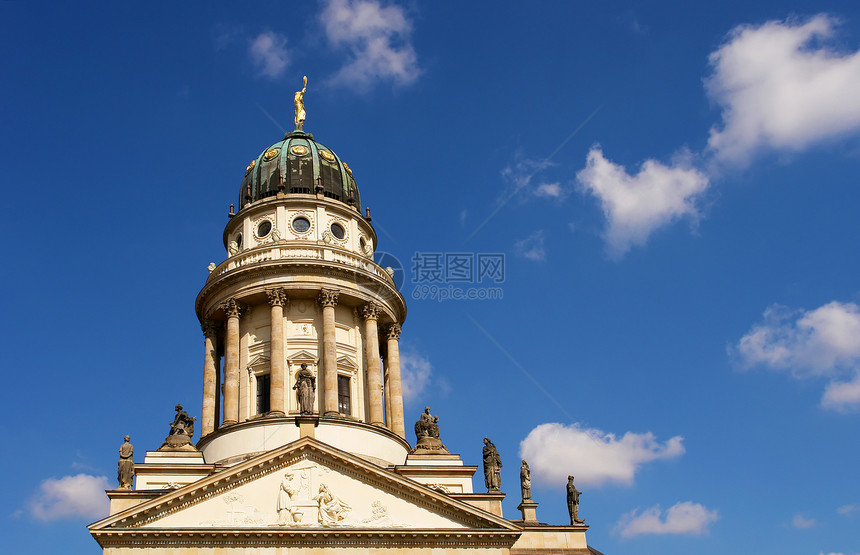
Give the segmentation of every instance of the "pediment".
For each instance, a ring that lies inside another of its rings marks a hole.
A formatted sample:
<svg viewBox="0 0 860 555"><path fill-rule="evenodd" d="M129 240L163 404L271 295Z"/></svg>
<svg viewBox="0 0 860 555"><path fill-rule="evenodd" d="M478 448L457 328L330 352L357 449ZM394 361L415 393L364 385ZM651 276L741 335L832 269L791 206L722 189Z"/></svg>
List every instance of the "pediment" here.
<svg viewBox="0 0 860 555"><path fill-rule="evenodd" d="M254 357L248 362L247 367L254 367L260 365L268 365L270 362L270 358L267 356L261 354Z"/></svg>
<svg viewBox="0 0 860 555"><path fill-rule="evenodd" d="M91 531L136 530L141 533L186 530L245 530L308 533L338 529L359 532L363 530L418 530L454 533L478 530L500 533L516 531L517 527L501 518L471 506L402 476L310 438L302 439L215 474L93 524Z"/></svg>
<svg viewBox="0 0 860 555"><path fill-rule="evenodd" d="M353 369L357 369L358 367L354 359L345 355L338 358L337 361L338 366L345 366Z"/></svg>
<svg viewBox="0 0 860 555"><path fill-rule="evenodd" d="M301 350L295 353L286 358L289 362L293 362L302 363L300 362L312 363L316 361L318 357L317 355L306 350Z"/></svg>

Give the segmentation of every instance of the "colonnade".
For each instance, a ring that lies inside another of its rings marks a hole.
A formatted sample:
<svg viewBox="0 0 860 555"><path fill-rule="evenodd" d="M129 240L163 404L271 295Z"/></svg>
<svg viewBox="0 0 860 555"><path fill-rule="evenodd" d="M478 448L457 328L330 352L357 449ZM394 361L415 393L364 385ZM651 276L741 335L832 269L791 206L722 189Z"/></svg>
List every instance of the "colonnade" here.
<svg viewBox="0 0 860 555"><path fill-rule="evenodd" d="M380 346L379 333L379 319L383 309L378 303L368 302L358 308L364 324L364 341L368 398L366 400L369 423L378 426L385 426L405 439L399 349L400 326L396 323L385 325L382 329L386 343ZM219 323L205 319L201 326L205 337L204 384L201 420L201 437L211 434L218 426L219 414L220 351L224 353L223 426L237 423L239 419L239 359L240 341L239 322L247 307L231 297L220 306L226 316L222 335ZM317 387L322 389L323 406L319 408L319 415L338 415L338 383L335 311L339 298L339 290L322 288L316 298L322 313L322 340L321 367L317 377ZM287 373L283 326L285 308L289 306L289 299L284 288L266 290L271 313L270 344L270 411L266 416L284 416L285 396L290 385ZM380 363L381 353L384 353L384 379ZM222 337L224 344L220 347L218 342Z"/></svg>

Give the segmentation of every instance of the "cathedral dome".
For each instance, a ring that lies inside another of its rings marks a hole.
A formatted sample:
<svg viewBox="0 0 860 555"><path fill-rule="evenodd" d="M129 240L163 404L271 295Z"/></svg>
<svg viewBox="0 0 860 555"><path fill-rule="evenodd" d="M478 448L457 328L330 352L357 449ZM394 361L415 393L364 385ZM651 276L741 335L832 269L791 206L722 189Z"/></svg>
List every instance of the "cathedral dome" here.
<svg viewBox="0 0 860 555"><path fill-rule="evenodd" d="M330 149L315 141L312 134L297 130L286 134L284 139L270 146L248 165L241 187L239 199L239 206L277 195L281 190L285 195L298 194L323 194L328 198L339 201L360 209L360 197L351 169Z"/></svg>

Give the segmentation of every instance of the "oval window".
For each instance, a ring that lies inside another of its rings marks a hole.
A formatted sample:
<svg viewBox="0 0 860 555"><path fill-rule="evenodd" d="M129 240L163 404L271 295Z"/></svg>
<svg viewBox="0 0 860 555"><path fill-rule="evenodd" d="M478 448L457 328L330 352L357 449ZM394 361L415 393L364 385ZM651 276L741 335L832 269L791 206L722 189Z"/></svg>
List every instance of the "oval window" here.
<svg viewBox="0 0 860 555"><path fill-rule="evenodd" d="M331 223L330 230L333 236L340 240L344 239L346 233L344 227L337 223Z"/></svg>
<svg viewBox="0 0 860 555"><path fill-rule="evenodd" d="M310 222L307 218L303 217L296 217L292 222L292 227L295 231L299 233L303 233L307 232L310 228Z"/></svg>
<svg viewBox="0 0 860 555"><path fill-rule="evenodd" d="M236 243L238 248L241 248L242 246L242 234L240 233L236 235L235 241Z"/></svg>
<svg viewBox="0 0 860 555"><path fill-rule="evenodd" d="M272 223L268 220L264 220L257 226L257 236L260 238L266 237L271 231L272 227Z"/></svg>
<svg viewBox="0 0 860 555"><path fill-rule="evenodd" d="M361 237L360 240L360 246L362 250L366 250L367 246L367 245L366 241L364 237Z"/></svg>

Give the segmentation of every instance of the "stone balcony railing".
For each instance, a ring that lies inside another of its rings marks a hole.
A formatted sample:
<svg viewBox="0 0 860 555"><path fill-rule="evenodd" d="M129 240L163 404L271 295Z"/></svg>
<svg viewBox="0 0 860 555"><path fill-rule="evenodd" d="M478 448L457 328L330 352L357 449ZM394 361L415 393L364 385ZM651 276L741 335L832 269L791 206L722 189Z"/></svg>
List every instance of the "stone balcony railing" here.
<svg viewBox="0 0 860 555"><path fill-rule="evenodd" d="M285 261L308 260L315 260L335 263L363 270L382 279L394 287L393 278L382 268L366 257L338 247L317 244L280 242L267 244L243 251L227 259L212 270L207 281L211 281L224 274L238 268L264 262L281 260Z"/></svg>

